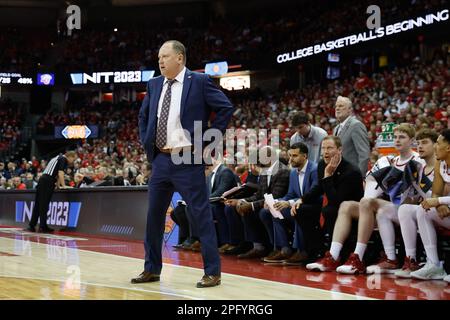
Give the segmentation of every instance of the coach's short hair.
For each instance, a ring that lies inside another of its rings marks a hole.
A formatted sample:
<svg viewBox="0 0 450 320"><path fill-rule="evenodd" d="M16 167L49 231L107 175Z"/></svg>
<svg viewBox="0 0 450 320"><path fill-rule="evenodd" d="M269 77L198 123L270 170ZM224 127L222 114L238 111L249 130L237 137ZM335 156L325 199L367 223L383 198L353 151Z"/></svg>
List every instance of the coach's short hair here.
<svg viewBox="0 0 450 320"><path fill-rule="evenodd" d="M340 137L332 135L331 135L324 137L322 141L322 143L326 140L330 140L334 141L334 145L335 144L337 148L341 148L342 146L342 142L340 138Z"/></svg>
<svg viewBox="0 0 450 320"><path fill-rule="evenodd" d="M184 55L183 56L183 61L185 65L186 63L186 49L185 47L180 41L176 40L169 40L164 43L171 43L173 49L176 53Z"/></svg>
<svg viewBox="0 0 450 320"><path fill-rule="evenodd" d="M421 129L418 133L417 131L416 137L415 137L417 141L420 140L429 138L433 143L436 143L437 140L439 135L438 134L434 129L427 128L423 128L425 129Z"/></svg>
<svg viewBox="0 0 450 320"><path fill-rule="evenodd" d="M309 124L310 120L308 115L307 113L303 111L298 111L300 112L295 113L292 119L292 125L293 127L297 127L303 124Z"/></svg>
<svg viewBox="0 0 450 320"><path fill-rule="evenodd" d="M394 127L393 131L395 132L398 131L406 133L409 137L411 139L413 139L415 136L415 129L413 125L409 123L402 123Z"/></svg>
<svg viewBox="0 0 450 320"><path fill-rule="evenodd" d="M308 150L309 152L307 145L301 142L298 142L293 144L288 148L291 150L299 149L300 152L306 155L308 155Z"/></svg>

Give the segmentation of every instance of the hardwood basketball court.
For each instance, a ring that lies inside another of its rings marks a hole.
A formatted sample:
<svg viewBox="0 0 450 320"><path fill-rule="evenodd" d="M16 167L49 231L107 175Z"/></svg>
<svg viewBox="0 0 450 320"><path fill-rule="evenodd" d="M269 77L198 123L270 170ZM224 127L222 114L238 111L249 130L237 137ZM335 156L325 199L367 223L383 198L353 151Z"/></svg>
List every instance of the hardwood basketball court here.
<svg viewBox="0 0 450 320"><path fill-rule="evenodd" d="M340 276L334 273L316 273L306 272L303 268L266 265L258 261L240 261L233 257L222 257L223 266L222 285L214 288L199 289L194 286L203 274L201 260L199 253L174 251L171 247L164 247L164 265L160 282L135 285L130 283L130 279L141 273L143 266L143 244L139 242L111 240L60 234L50 235L28 233L16 228L0 228L0 299L148 299L159 300L170 299L187 300L206 299L245 300L338 299L450 299L450 287L443 281L422 282L410 280L401 281L384 276L377 279L370 279L365 276Z"/></svg>

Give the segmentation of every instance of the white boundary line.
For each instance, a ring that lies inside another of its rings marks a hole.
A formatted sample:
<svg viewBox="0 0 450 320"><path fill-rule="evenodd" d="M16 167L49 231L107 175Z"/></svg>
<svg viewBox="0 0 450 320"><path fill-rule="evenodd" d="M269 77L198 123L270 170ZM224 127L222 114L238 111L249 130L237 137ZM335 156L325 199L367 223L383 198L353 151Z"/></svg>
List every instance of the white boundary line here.
<svg viewBox="0 0 450 320"><path fill-rule="evenodd" d="M163 295L167 295L184 298L194 300L202 300L201 298L185 295L174 293L168 293L161 290L159 291L153 290L149 290L144 288L126 287L114 285L110 285L99 283L93 283L84 281L80 281L80 283L89 286L96 286L116 289L120 289L130 291L145 292L158 294ZM64 283L65 281L61 279L50 278L40 277L34 277L20 276L0 274L0 277L8 278L23 279L33 280L50 281L61 283ZM88 299L91 300L96 300L94 299ZM107 300L112 300L110 299L104 299ZM31 299L34 300L36 299Z"/></svg>
<svg viewBox="0 0 450 320"><path fill-rule="evenodd" d="M305 289L319 292L331 294L335 293L341 295L353 298L372 300L377 300L369 297L364 297L337 291L328 290L312 287L281 282L271 280L256 278L229 273L221 272L225 275L249 280L258 281L264 282L281 286L286 286ZM94 254L111 256L123 258L131 260L137 260L142 262L145 259L142 259L125 256L108 253L99 252L87 250L64 247L68 249L81 251L86 253L90 253ZM202 269L187 266L183 266L169 263L163 263L163 267L165 265L172 266L178 268L185 269L189 269L197 271L202 270ZM63 247L57 245L41 244L43 245L50 246ZM17 241L16 239L4 238L5 239ZM32 241L33 244L39 244ZM25 241L23 240L18 240L19 241Z"/></svg>
<svg viewBox="0 0 450 320"><path fill-rule="evenodd" d="M87 241L90 239L79 237L75 237L60 235L55 234L43 233L24 231L23 229L17 228L0 228L0 233L12 234L13 235L18 235L26 237L39 237L47 239L61 240L66 241Z"/></svg>

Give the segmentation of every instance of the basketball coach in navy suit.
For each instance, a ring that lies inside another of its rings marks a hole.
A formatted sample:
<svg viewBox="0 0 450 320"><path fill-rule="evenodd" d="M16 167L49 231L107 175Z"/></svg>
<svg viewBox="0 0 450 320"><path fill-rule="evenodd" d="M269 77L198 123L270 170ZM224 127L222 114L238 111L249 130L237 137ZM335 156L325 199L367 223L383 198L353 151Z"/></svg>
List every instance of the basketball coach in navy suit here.
<svg viewBox="0 0 450 320"><path fill-rule="evenodd" d="M149 80L146 94L139 113L139 131L141 141L147 154L148 161L152 163L153 172L149 185L149 203L145 241L145 259L144 270L138 277L131 280L132 283L138 283L159 281L162 267L162 245L166 214L174 191L178 191L191 210L201 245L201 249L204 266L204 275L196 287L211 287L221 284L221 268L214 223L209 202L204 169L204 164L193 162L193 154L202 155L203 141L194 134L194 122L200 121L203 133L209 128L214 128L224 132L235 108L223 92L219 90L207 75L190 71L186 66L186 51L183 44L175 40L164 42L159 51L159 67L162 75ZM188 153L191 162L174 163L174 156L178 155L183 157ZM210 116L214 112L215 116L208 128Z"/></svg>

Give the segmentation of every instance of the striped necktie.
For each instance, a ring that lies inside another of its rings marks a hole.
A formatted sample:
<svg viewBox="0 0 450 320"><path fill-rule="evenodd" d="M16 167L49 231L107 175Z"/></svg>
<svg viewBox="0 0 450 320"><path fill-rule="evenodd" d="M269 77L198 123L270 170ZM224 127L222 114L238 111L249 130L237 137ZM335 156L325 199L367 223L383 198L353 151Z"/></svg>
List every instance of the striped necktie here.
<svg viewBox="0 0 450 320"><path fill-rule="evenodd" d="M173 79L167 81L168 86L164 96L161 110L157 127L156 141L156 145L159 149L163 149L167 142L167 125L170 107L171 99L171 88L173 83L177 80Z"/></svg>

